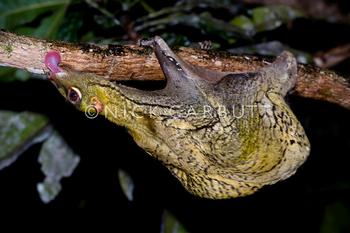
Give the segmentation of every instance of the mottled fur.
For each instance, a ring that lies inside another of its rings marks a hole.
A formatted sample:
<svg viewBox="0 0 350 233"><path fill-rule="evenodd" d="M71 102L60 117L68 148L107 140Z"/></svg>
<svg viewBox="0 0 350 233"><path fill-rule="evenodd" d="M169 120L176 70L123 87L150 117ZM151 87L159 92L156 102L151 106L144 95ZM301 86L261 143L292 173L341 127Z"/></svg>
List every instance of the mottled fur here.
<svg viewBox="0 0 350 233"><path fill-rule="evenodd" d="M309 142L300 123L284 100L285 95L295 85L297 64L292 54L288 52L282 53L275 62L255 72L245 73L215 72L186 63L173 52L159 36L151 40L140 42L145 46L152 46L168 83L163 90L145 91L111 83L101 77L64 70L62 74L52 74L52 80L65 97L72 86L80 90L82 98L75 106L84 112L90 107L99 105L98 111L111 121L127 128L137 144L150 154L160 160L183 185L190 192L201 197L217 199L237 197L251 194L263 186L275 183L292 175L308 156L310 149Z"/></svg>

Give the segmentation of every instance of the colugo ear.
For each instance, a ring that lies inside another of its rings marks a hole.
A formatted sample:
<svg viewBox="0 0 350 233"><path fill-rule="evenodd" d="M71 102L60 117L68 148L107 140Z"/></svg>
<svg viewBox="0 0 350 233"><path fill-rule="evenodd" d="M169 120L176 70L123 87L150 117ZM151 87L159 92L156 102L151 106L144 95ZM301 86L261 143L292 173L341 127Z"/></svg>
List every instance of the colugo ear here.
<svg viewBox="0 0 350 233"><path fill-rule="evenodd" d="M283 96L285 96L289 90L290 90L295 86L297 78L297 63L296 59L292 53L287 51L284 51L278 56L274 62L266 67L262 68L260 71L263 77L267 78L268 83L269 85L269 89L275 92L279 93Z"/></svg>

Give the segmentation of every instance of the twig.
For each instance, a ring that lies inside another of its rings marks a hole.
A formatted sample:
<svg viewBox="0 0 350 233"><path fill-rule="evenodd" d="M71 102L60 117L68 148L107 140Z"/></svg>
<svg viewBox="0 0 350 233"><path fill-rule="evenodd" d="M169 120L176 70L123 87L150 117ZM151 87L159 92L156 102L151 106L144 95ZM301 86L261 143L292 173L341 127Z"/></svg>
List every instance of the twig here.
<svg viewBox="0 0 350 233"><path fill-rule="evenodd" d="M330 67L336 65L341 62L349 58L350 58L350 43L346 43L348 44L341 45L328 50L329 51L319 52L314 55L314 61L317 66L324 68Z"/></svg>

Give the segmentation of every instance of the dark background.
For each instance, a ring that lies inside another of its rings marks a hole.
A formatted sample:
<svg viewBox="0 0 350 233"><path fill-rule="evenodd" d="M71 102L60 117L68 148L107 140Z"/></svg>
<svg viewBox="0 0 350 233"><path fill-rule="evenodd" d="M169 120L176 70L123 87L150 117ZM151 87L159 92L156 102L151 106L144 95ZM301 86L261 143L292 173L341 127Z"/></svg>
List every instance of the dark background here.
<svg viewBox="0 0 350 233"><path fill-rule="evenodd" d="M63 189L56 199L47 205L42 203L36 190L36 184L44 178L37 160L41 144L32 146L12 165L0 171L0 210L32 211L56 224L65 220L52 217L61 210L63 219L70 220L88 227L97 226L115 231L128 232L139 230L146 232L159 232L164 209L170 211L189 232L350 232L350 135L350 111L332 104L290 95L288 102L305 129L312 146L310 157L294 176L286 180L264 188L251 196L229 200L207 200L198 198L186 192L179 182L160 163L143 152L134 142L124 129L113 124L101 117L91 121L67 103L49 82L38 79L30 79L26 82L18 81L0 83L0 109L38 112L48 116L52 124L81 158L81 162L71 177L62 180ZM336 22L306 17L272 30L258 33L249 41L240 39L234 44L225 43L223 38L197 31L193 33L193 28L183 25L169 26L155 33L160 34L169 32L184 35L192 42L210 39L219 43L222 50L264 41L277 40L292 48L313 54L350 42L350 23ZM129 41L125 27L112 26L106 31L98 26L91 15L99 15L100 11L80 2L71 5L67 14L77 14L84 21L77 31L77 39L89 29L94 31L95 38L110 38L119 35ZM119 167L128 172L135 183L134 201L130 202L124 195L119 185L117 172ZM142 13L141 6L127 11L116 12L116 18L133 21ZM349 60L345 60L331 68L349 76ZM348 12L350 7L342 2L342 11ZM31 223L40 225L42 218L38 218ZM156 10L164 7L149 2ZM240 4L243 9L256 6ZM168 2L164 6L171 6L175 2ZM105 4L118 5L101 1L101 5ZM145 36L154 34L148 31ZM85 10L78 13L77 8ZM214 13L221 9L212 9Z"/></svg>

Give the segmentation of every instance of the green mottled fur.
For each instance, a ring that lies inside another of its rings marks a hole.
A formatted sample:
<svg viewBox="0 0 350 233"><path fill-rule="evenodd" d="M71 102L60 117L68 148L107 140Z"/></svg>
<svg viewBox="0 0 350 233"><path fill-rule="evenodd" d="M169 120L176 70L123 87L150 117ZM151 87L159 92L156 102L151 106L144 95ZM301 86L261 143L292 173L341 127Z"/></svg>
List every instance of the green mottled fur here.
<svg viewBox="0 0 350 233"><path fill-rule="evenodd" d="M265 185L272 184L291 176L306 159L310 150L309 142L300 123L284 100L285 95L294 86L296 79L296 60L290 53L285 52L278 57L275 62L255 72L245 73L215 72L188 64L171 51L161 38L157 37L143 44L153 47L167 81L167 85L163 90L145 91L108 82L101 77L68 71L52 79L65 97L69 88L74 87L80 90L83 99L75 105L84 112L90 106L103 106L99 113L116 124L126 127L138 145L151 155L160 160L183 185L189 192L202 197L215 199L230 198L251 194Z"/></svg>

